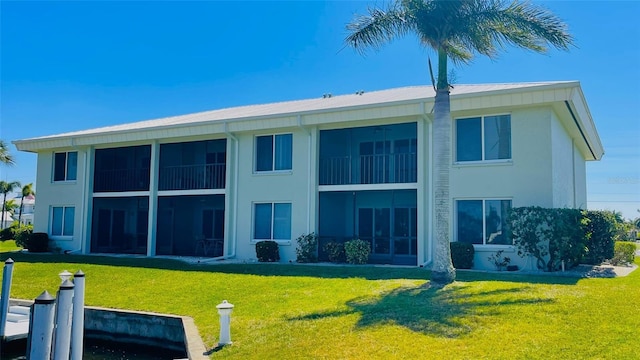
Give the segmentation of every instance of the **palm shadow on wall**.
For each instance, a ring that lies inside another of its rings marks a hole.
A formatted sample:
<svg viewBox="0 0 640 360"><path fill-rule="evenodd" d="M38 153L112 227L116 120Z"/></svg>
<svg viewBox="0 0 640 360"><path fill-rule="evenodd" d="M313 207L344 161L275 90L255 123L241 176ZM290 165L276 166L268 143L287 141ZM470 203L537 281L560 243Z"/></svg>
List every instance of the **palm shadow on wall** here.
<svg viewBox="0 0 640 360"><path fill-rule="evenodd" d="M399 325L417 333L434 336L450 338L458 338L470 333L474 330L475 318L493 316L513 305L521 306L526 304L537 305L553 302L552 298L543 298L535 295L531 288L527 286L513 288L489 290L478 292L470 292L465 286L450 286L443 289L419 287L400 287L382 294L376 297L363 297L352 299L346 303L348 309L336 311L320 312L287 319L291 321L312 321L321 319L359 314L360 318L354 328L359 329L382 325Z"/></svg>

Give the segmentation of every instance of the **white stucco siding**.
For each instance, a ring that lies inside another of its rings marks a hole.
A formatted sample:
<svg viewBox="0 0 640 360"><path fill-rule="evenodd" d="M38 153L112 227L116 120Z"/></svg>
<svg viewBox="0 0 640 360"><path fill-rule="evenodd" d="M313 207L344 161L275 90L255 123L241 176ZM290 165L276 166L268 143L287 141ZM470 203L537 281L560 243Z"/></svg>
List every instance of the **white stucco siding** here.
<svg viewBox="0 0 640 360"><path fill-rule="evenodd" d="M579 150L578 146L574 144L574 149L573 154L574 158L575 184L575 207L582 209L587 209L587 198L586 175L586 161L583 155Z"/></svg>
<svg viewBox="0 0 640 360"><path fill-rule="evenodd" d="M550 118L550 109L544 108L516 110L511 112L511 135L512 157L511 161L478 163L469 164L461 163L452 165L451 178L451 188L450 193L452 200L468 198L498 198L513 199L513 207L528 206L534 206L551 207L553 202L551 184L551 165L549 161L551 157Z"/></svg>
<svg viewBox="0 0 640 360"><path fill-rule="evenodd" d="M555 115L552 114L550 123L551 135L552 157L551 156L552 171L553 207L562 208L573 208L574 206L575 175L574 158L574 146L572 140L568 135L566 131Z"/></svg>
<svg viewBox="0 0 640 360"><path fill-rule="evenodd" d="M55 245L63 250L75 250L80 249L82 236L85 228L83 223L85 182L85 167L86 149L60 149L55 152L72 151L77 151L78 155L77 162L77 180L53 182L54 151L38 152L36 181L38 189L37 205L34 214L34 232L44 232L49 234L51 239L55 241ZM73 236L69 237L51 236L52 207L74 207Z"/></svg>
<svg viewBox="0 0 640 360"><path fill-rule="evenodd" d="M298 236L314 231L315 207L316 194L308 192L309 180L308 182L309 170L308 166L312 166L312 172L311 176L315 176L315 158L311 157L313 165L308 162L309 146L309 134L301 128L288 128L275 130L271 132L258 132L235 134L239 141L238 213L237 224L237 258L244 259L255 259L254 218L254 204L259 203L291 203L291 240L279 240L281 262L295 261L295 240ZM255 171L255 137L259 135L281 134L292 133L292 171L266 172L259 173Z"/></svg>

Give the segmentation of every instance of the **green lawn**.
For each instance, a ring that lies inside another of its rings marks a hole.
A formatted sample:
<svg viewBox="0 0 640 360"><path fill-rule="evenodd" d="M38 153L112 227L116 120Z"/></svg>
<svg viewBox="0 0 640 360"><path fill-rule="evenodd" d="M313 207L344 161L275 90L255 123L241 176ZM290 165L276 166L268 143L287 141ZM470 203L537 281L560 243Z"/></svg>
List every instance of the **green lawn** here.
<svg viewBox="0 0 640 360"><path fill-rule="evenodd" d="M54 294L59 284L57 273L65 269L74 272L81 268L87 275L86 301L88 305L186 315L193 317L208 348L215 346L219 330L216 307L224 298L236 306L232 315L232 345L211 356L232 359L406 359L623 359L640 358L640 315L640 269L627 277L612 279L573 279L557 277L460 272L456 283L439 290L423 288L428 271L416 268L312 266L263 264L241 265L192 265L160 259L132 259L69 255L6 254L0 254L2 261L11 255L16 262L11 297L33 299L45 289Z"/></svg>
<svg viewBox="0 0 640 360"><path fill-rule="evenodd" d="M20 250L21 248L16 246L15 241L11 240L6 240L8 241L0 241L0 253L5 252Z"/></svg>

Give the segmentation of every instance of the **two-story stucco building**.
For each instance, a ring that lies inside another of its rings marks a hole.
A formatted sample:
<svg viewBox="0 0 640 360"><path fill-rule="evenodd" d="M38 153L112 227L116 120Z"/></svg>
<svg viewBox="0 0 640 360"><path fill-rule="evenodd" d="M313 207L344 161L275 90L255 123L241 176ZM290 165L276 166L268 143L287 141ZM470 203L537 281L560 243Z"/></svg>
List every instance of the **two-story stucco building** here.
<svg viewBox="0 0 640 360"><path fill-rule="evenodd" d="M432 111L435 93L429 85L260 105L236 107L30 139L14 141L19 150L37 153L38 206L35 212L34 231L46 232L59 248L84 253L112 253L220 257L254 260L256 241L273 239L279 243L282 262L295 261L295 238L315 231L322 243L360 238L372 245L371 263L430 265L433 252L433 225L432 146ZM475 243L477 268L490 267L486 256L497 250L513 251L510 238L502 233L509 208L527 206L586 208L585 162L600 159L604 151L578 81L510 84L458 85L451 91L452 130L452 159L450 177L452 240ZM523 260L511 255L514 264L524 265Z"/></svg>

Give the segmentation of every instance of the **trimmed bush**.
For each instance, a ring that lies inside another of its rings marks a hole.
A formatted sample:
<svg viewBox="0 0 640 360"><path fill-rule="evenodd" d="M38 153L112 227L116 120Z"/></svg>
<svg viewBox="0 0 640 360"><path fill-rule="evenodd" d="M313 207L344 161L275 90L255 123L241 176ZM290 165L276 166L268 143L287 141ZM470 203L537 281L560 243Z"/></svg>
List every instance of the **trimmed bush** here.
<svg viewBox="0 0 640 360"><path fill-rule="evenodd" d="M371 247L369 243L365 241L358 239L357 239L346 242L344 245L345 250L346 260L349 264L367 264L369 256L371 251Z"/></svg>
<svg viewBox="0 0 640 360"><path fill-rule="evenodd" d="M537 268L550 272L559 270L564 262L566 269L576 266L581 260L585 250L585 221L580 210L576 209L563 209L555 208L549 209L538 207L522 207L512 209L509 217L515 245L518 247L518 256L533 256L537 261Z"/></svg>
<svg viewBox="0 0 640 360"><path fill-rule="evenodd" d="M635 255L636 248L636 244L632 242L627 242L619 241L615 242L614 249L614 255L610 262L613 265L624 265L628 263L633 263Z"/></svg>
<svg viewBox="0 0 640 360"><path fill-rule="evenodd" d="M302 263L314 263L318 261L317 251L318 243L318 237L313 233L308 234L299 236L296 240L297 245L296 252L296 258L297 262Z"/></svg>
<svg viewBox="0 0 640 360"><path fill-rule="evenodd" d="M616 222L615 218L610 211L586 211L582 213L588 221L585 226L586 230L586 250L583 258L583 262L589 264L596 265L600 264L607 259L612 259L614 256L614 237L616 230L615 226Z"/></svg>
<svg viewBox="0 0 640 360"><path fill-rule="evenodd" d="M345 248L344 244L332 241L328 243L324 246L324 250L327 254L329 261L333 263L342 263L346 262Z"/></svg>
<svg viewBox="0 0 640 360"><path fill-rule="evenodd" d="M471 269L473 265L474 253L475 251L473 246L471 243L461 242L450 242L451 255L454 268L459 269Z"/></svg>
<svg viewBox="0 0 640 360"><path fill-rule="evenodd" d="M280 260L278 244L274 241L260 241L256 243L256 255L259 262L277 262Z"/></svg>
<svg viewBox="0 0 640 360"><path fill-rule="evenodd" d="M16 228L13 225L8 227L1 230L0 233L0 240L3 241L10 240L14 240L15 238L15 232Z"/></svg>
<svg viewBox="0 0 640 360"><path fill-rule="evenodd" d="M48 251L49 239L47 233L37 232L38 233L33 233L29 235L26 244L26 248L30 251L28 252L40 253Z"/></svg>
<svg viewBox="0 0 640 360"><path fill-rule="evenodd" d="M16 227L14 231L14 238L17 245L24 248L28 248L29 242L33 232L33 225L21 225L23 226Z"/></svg>

